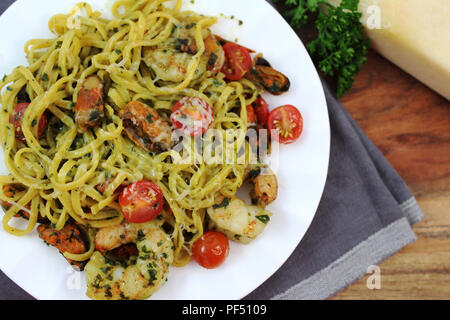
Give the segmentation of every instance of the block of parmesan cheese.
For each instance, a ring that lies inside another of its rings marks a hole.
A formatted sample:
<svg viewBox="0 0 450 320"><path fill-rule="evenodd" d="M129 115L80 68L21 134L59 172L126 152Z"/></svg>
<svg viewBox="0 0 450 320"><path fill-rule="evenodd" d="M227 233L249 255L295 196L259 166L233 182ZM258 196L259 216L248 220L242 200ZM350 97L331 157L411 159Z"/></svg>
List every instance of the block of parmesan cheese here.
<svg viewBox="0 0 450 320"><path fill-rule="evenodd" d="M366 28L367 34L371 41L372 47L395 64L446 98L450 101L450 0L360 0L359 10L363 13L362 22ZM330 0L337 4L341 0Z"/></svg>

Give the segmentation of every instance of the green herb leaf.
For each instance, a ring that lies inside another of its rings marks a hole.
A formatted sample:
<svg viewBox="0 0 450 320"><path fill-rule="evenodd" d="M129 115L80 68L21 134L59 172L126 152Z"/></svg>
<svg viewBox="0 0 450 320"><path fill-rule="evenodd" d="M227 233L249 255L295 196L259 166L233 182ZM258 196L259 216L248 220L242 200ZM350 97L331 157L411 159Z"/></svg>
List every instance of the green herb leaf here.
<svg viewBox="0 0 450 320"><path fill-rule="evenodd" d="M270 221L270 217L267 215L258 215L260 216L256 216L256 218L265 224L266 224Z"/></svg>
<svg viewBox="0 0 450 320"><path fill-rule="evenodd" d="M362 15L358 10L359 0L343 0L337 8L327 0L284 0L283 3L285 4L284 13L293 28L299 28L309 22L313 22L317 37L307 44L307 48L311 56L318 67L324 74L336 78L337 90L337 96L340 97L352 87L355 75L359 72L366 61L367 52L370 47L370 41L364 36L364 28L360 21Z"/></svg>
<svg viewBox="0 0 450 320"><path fill-rule="evenodd" d="M261 174L261 168L255 168L257 169L252 169L249 173L250 180L251 179L253 179L257 177Z"/></svg>
<svg viewBox="0 0 450 320"><path fill-rule="evenodd" d="M137 241L141 241L145 239L145 235L143 231L144 230L139 229L137 233Z"/></svg>
<svg viewBox="0 0 450 320"><path fill-rule="evenodd" d="M229 205L230 201L230 199L229 198L225 198L220 204L217 204L213 205L213 208L216 209L221 208L225 208Z"/></svg>

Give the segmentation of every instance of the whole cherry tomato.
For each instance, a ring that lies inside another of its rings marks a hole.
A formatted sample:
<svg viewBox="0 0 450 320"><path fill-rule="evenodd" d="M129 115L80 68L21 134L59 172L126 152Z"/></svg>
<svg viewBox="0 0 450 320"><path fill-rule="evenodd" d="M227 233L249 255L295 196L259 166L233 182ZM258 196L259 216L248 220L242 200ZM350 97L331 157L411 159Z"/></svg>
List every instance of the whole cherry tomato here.
<svg viewBox="0 0 450 320"><path fill-rule="evenodd" d="M222 264L227 256L229 252L229 242L227 237L222 233L214 231L208 231L195 241L192 251L194 259L202 266L209 269L215 268Z"/></svg>

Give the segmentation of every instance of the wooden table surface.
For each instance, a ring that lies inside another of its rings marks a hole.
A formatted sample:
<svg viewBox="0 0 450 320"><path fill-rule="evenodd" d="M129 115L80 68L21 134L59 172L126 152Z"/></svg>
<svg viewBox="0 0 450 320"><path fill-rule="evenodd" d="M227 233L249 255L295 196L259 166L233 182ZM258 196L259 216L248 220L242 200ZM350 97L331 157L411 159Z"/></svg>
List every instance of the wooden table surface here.
<svg viewBox="0 0 450 320"><path fill-rule="evenodd" d="M409 245L379 265L381 272L381 290L369 290L366 285L369 274L330 299L450 299L450 102L440 96L376 53L371 51L366 65L357 78L352 90L340 99L342 103L369 137L382 152L406 182L425 214L425 219L412 227L419 240Z"/></svg>

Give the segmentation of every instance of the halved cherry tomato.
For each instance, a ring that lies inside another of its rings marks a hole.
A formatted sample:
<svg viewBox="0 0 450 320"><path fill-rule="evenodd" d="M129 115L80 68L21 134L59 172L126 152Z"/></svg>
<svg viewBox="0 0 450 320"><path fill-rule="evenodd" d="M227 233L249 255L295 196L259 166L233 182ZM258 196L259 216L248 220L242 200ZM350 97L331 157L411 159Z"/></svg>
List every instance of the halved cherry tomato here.
<svg viewBox="0 0 450 320"><path fill-rule="evenodd" d="M251 105L249 105L246 107L247 111L247 123L250 124L255 124L256 122L256 117L254 107Z"/></svg>
<svg viewBox="0 0 450 320"><path fill-rule="evenodd" d="M273 130L277 130L279 135L279 142L285 144L289 144L293 142L299 138L303 130L303 119L301 114L297 108L291 105L285 105L279 107L275 109L269 114L268 123L268 127L269 131Z"/></svg>
<svg viewBox="0 0 450 320"><path fill-rule="evenodd" d="M162 191L159 186L152 182L148 181L139 181L128 186L123 190L119 198L119 204L126 220L136 223L141 223L149 221L158 216L162 210L164 205L164 199Z"/></svg>
<svg viewBox="0 0 450 320"><path fill-rule="evenodd" d="M197 97L185 97L177 102L173 108L171 118L172 123L185 134L191 136L198 136L204 134L214 119L213 112L208 103L202 99Z"/></svg>
<svg viewBox="0 0 450 320"><path fill-rule="evenodd" d="M221 71L225 75L228 80L235 81L240 80L244 76L247 71L249 71L252 65L252 60L250 54L247 49L236 44L231 42L227 42L223 47L225 54L226 59L223 67Z"/></svg>
<svg viewBox="0 0 450 320"><path fill-rule="evenodd" d="M269 108L267 102L261 97L259 97L253 104L254 109L256 114L257 122L260 125L266 127L269 115Z"/></svg>
<svg viewBox="0 0 450 320"><path fill-rule="evenodd" d="M26 140L22 131L21 122L25 113L25 111L30 104L31 103L18 103L15 108L8 121L15 126L15 135L18 140L25 143ZM45 129L47 125L47 118L45 114L43 114L39 122L38 127L38 139L40 139L44 133ZM32 125L35 125L33 120Z"/></svg>
<svg viewBox="0 0 450 320"><path fill-rule="evenodd" d="M202 266L208 269L216 268L223 263L229 252L229 242L227 237L222 233L214 231L209 231L204 234L198 239L195 242L192 249L193 256L196 261Z"/></svg>

